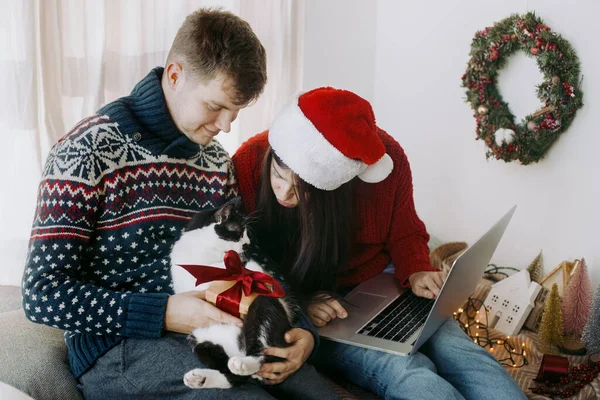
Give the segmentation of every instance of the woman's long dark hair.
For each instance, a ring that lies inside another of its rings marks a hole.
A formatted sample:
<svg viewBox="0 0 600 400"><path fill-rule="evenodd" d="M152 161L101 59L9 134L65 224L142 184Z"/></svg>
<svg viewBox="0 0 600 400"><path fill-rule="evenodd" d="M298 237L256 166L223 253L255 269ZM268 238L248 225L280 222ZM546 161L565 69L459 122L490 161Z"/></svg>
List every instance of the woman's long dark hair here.
<svg viewBox="0 0 600 400"><path fill-rule="evenodd" d="M257 192L256 231L260 247L279 263L288 277L289 283L298 294L303 294L323 290L334 290L337 273L346 269L351 245L352 208L352 192L351 181L332 191L320 190L298 178L296 182L296 194L298 201L298 206L294 208L285 208L278 203L271 187L271 163L274 159L280 168L289 169L269 146L264 158L261 171L260 187Z"/></svg>

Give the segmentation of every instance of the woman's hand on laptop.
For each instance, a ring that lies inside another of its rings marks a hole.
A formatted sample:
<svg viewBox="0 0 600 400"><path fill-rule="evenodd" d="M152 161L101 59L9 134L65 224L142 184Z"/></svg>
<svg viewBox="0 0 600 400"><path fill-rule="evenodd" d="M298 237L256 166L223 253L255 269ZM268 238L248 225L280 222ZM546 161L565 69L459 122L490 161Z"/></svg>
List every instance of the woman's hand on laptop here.
<svg viewBox="0 0 600 400"><path fill-rule="evenodd" d="M422 271L414 273L408 277L413 293L418 296L433 299L437 297L442 287L447 274L442 271Z"/></svg>
<svg viewBox="0 0 600 400"><path fill-rule="evenodd" d="M307 314L308 316L316 327L322 327L335 318L346 318L348 314L340 302L328 294L324 293L320 293L313 296L307 307Z"/></svg>

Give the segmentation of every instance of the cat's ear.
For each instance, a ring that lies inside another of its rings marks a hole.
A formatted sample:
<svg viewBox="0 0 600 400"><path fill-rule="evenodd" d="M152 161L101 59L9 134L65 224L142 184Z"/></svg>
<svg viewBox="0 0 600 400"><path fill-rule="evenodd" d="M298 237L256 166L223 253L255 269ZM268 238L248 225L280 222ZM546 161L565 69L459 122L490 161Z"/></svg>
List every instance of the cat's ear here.
<svg viewBox="0 0 600 400"><path fill-rule="evenodd" d="M215 212L214 210L204 210L197 213L193 216L188 224L185 229L186 232L191 231L196 229L200 229L212 223L212 218Z"/></svg>
<svg viewBox="0 0 600 400"><path fill-rule="evenodd" d="M238 196L230 200L226 203L218 210L215 213L215 219L217 223L221 223L229 218L232 212L236 211L241 212L242 206L242 202L241 197Z"/></svg>
<svg viewBox="0 0 600 400"><path fill-rule="evenodd" d="M234 210L241 213L242 211L243 213L243 207L242 200L241 196L236 196L236 197L231 199L228 203L232 203L234 207Z"/></svg>

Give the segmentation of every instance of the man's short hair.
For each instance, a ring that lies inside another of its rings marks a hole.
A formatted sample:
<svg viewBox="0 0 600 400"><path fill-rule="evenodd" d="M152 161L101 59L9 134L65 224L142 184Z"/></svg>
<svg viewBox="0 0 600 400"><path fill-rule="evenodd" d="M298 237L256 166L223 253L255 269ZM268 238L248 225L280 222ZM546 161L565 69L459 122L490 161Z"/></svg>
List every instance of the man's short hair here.
<svg viewBox="0 0 600 400"><path fill-rule="evenodd" d="M178 61L188 70L205 83L215 78L217 74L222 73L233 81L235 97L233 101L237 104L245 104L257 99L262 92L267 80L266 65L266 53L264 48L248 23L232 13L219 9L203 8L189 15L179 29L172 45L167 62Z"/></svg>

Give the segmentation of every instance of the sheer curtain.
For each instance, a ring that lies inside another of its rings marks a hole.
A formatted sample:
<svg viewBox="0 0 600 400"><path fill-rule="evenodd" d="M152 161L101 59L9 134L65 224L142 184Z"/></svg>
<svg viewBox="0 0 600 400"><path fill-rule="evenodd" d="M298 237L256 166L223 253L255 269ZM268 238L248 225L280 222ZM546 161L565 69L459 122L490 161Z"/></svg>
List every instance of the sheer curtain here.
<svg viewBox="0 0 600 400"><path fill-rule="evenodd" d="M268 61L268 84L262 97L254 105L243 111L229 134L220 134L219 139L231 153L243 140L267 128L277 111L293 93L300 89L301 73L303 2L291 0L228 0L212 1L190 0L103 0L0 0L0 34L3 39L0 43L0 132L4 145L4 153L0 159L0 285L19 285L35 206L36 192L43 163L51 146L81 119L93 113L104 104L129 93L135 84L157 65L163 65L176 32L187 15L200 7L221 7L237 14L249 22L266 48Z"/></svg>

